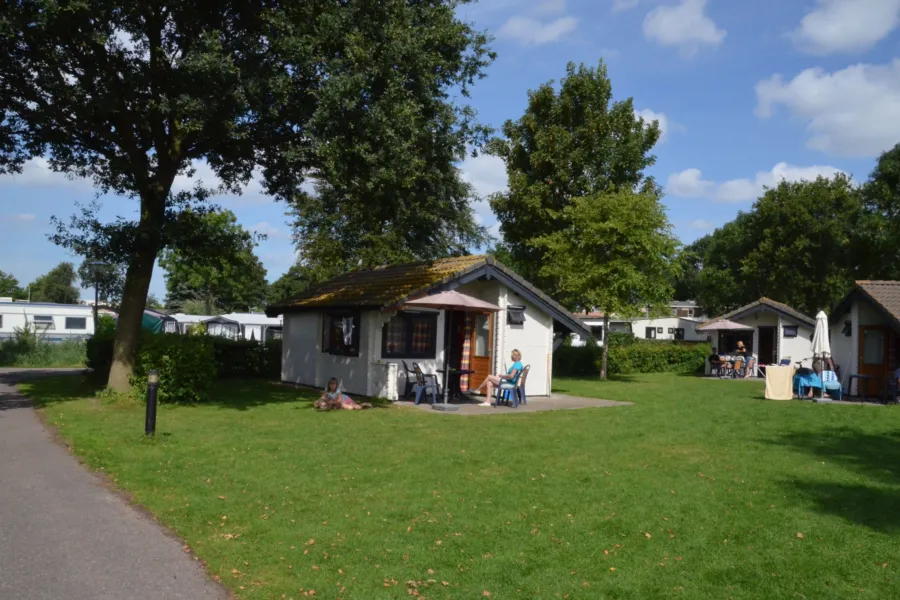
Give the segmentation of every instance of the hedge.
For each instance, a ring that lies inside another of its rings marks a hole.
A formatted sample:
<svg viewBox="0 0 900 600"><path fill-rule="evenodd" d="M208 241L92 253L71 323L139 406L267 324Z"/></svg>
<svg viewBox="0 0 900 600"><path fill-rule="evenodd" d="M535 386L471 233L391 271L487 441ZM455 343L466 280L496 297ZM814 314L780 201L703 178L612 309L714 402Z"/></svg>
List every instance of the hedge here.
<svg viewBox="0 0 900 600"><path fill-rule="evenodd" d="M141 398L145 397L148 371L155 368L160 374L159 402L205 402L211 400L213 383L218 378L255 378L278 379L281 371L281 340L273 340L262 344L254 341L230 340L214 336L170 334L143 332L131 380L134 393ZM108 378L113 352L114 330L105 329L87 341L88 367L97 380L105 382Z"/></svg>
<svg viewBox="0 0 900 600"><path fill-rule="evenodd" d="M628 334L622 334L613 339L611 335L607 364L609 374L625 374L667 372L701 372L711 351L710 344L675 341L659 341L638 339ZM600 374L603 348L595 345L587 345L582 347L560 347L553 355L553 376L570 377L594 377Z"/></svg>

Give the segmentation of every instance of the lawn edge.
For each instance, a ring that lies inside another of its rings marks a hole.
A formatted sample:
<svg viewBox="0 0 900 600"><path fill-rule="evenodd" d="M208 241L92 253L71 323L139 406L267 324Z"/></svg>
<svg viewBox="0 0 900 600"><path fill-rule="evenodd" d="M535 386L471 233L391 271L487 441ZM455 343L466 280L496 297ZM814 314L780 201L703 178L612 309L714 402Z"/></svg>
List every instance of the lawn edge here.
<svg viewBox="0 0 900 600"><path fill-rule="evenodd" d="M35 407L34 400L19 388L20 381L15 384L18 394L27 399L32 410L42 427L48 434L52 442L63 448L76 462L93 476L101 486L115 496L143 519L149 521L162 533L167 537L180 543L183 552L189 555L204 573L206 577L222 594L222 599L237 600L238 596L221 581L221 577L212 575L209 571L208 563L198 555L186 541L157 517L151 510L135 500L132 494L112 481L107 472L93 468L85 457L80 456L73 451L72 445L63 435L59 426L48 422L44 408Z"/></svg>

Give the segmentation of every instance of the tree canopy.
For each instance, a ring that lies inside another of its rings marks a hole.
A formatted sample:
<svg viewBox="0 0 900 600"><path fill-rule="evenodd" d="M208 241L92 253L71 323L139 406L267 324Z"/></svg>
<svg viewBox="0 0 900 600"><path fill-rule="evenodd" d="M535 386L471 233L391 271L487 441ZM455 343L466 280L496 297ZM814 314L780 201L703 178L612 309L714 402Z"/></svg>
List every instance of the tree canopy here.
<svg viewBox="0 0 900 600"><path fill-rule="evenodd" d="M467 0L389 1L380 3L315 1L279 4L258 0L235 0L198 9L198 3L169 0L147 2L20 0L3 5L0 27L0 171L17 171L29 157L45 156L53 170L90 178L99 191L139 200L138 219L60 232L53 238L69 249L92 244L121 249L128 260L109 383L112 388L127 389L154 263L164 249L196 243L181 217L203 210L197 205L217 191L237 192L256 174L267 194L290 201L303 196L301 184L309 173L326 175L339 192L338 199L365 197L354 185L352 173L359 168L361 185L375 191L369 208L380 217L416 212L399 204L412 200L409 193L394 195L377 187L403 181L402 175L379 176L379 169L399 171L398 163L416 149L431 157L460 147L429 151L425 135L410 135L404 130L433 131L437 145L446 140L442 127L454 131L459 141L476 142L480 134L467 107L455 105L452 93L465 93L491 60L486 37L458 19L456 9ZM172 189L176 177L189 174L199 164L209 166L217 178L189 190Z"/></svg>
<svg viewBox="0 0 900 600"><path fill-rule="evenodd" d="M562 210L566 227L543 236L535 242L546 258L540 269L540 275L556 282L558 297L570 307L588 310L599 309L604 312L607 332L609 314L615 314L626 318L639 316L647 307L667 305L672 296L673 270L677 268L676 258L678 243L672 232L664 208L655 193L634 194L630 190L575 199ZM605 378L608 343L604 344L601 377Z"/></svg>
<svg viewBox="0 0 900 600"><path fill-rule="evenodd" d="M503 125L504 138L491 141L490 151L505 161L510 190L494 195L489 201L497 216L505 245L524 276L552 294L556 293L558 285L541 266L547 263L547 246L534 241L567 229L572 213L566 211L578 198L585 202L623 191L658 196L660 191L654 180L643 172L656 160L650 152L661 136L658 122L646 123L636 115L631 98L614 102L611 83L602 60L597 68L569 64L557 92L552 81L529 93L527 109L521 118Z"/></svg>
<svg viewBox="0 0 900 600"><path fill-rule="evenodd" d="M69 262L62 262L47 273L38 277L35 281L30 284L30 297L32 302L45 302L65 304L77 304L80 299L80 292L75 285L78 278L73 264Z"/></svg>
<svg viewBox="0 0 900 600"><path fill-rule="evenodd" d="M685 272L677 286L682 293L690 293L710 315L720 314L765 296L785 303L809 315L829 309L851 288L853 281L866 275L868 271L869 253L863 241L869 227L865 222L869 218L858 190L847 176L839 174L831 178L820 177L814 181L788 182L783 180L754 203L753 208L709 235L688 246Z"/></svg>
<svg viewBox="0 0 900 600"><path fill-rule="evenodd" d="M121 301L125 275L125 264L106 262L99 259L90 258L83 261L78 269L78 275L83 289L97 289L100 303L111 306L118 306Z"/></svg>
<svg viewBox="0 0 900 600"><path fill-rule="evenodd" d="M26 291L21 288L17 279L12 274L0 271L0 296L5 297L10 297L14 299L24 299L28 297Z"/></svg>
<svg viewBox="0 0 900 600"><path fill-rule="evenodd" d="M160 260L160 266L166 270L166 308L173 312L183 311L189 302L192 311L202 306L202 314L210 315L231 312L247 312L264 306L267 294L266 270L254 253L258 239L238 224L235 215L229 211L206 213L198 225L206 244L203 248L182 249L178 248L165 250Z"/></svg>

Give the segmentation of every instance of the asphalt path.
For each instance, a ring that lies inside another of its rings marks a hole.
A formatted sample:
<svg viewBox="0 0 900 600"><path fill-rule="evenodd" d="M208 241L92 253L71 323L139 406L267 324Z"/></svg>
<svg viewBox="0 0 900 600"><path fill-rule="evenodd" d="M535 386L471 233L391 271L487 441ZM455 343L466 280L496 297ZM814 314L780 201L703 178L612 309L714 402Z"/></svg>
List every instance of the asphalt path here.
<svg viewBox="0 0 900 600"><path fill-rule="evenodd" d="M109 489L101 478L87 470L60 445L42 425L28 400L17 393L13 382L26 378L66 372L62 369L45 371L0 369L0 599L7 600L219 600L230 597L221 586L210 580L199 562L183 551L181 542Z"/></svg>

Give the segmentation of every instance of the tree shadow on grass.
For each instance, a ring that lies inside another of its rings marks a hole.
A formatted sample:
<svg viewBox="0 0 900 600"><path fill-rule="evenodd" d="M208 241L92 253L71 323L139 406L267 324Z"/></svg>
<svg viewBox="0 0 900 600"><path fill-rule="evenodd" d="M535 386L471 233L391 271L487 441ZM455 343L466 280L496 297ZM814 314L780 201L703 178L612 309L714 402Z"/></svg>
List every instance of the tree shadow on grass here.
<svg viewBox="0 0 900 600"><path fill-rule="evenodd" d="M870 480L870 484L849 484L844 481L830 481L819 479L785 481L781 483L809 501L819 512L841 516L849 521L878 531L889 532L900 530L900 458L900 433L870 434L851 427L839 427L817 432L797 432L783 435L772 443L810 454L819 459L842 466L862 477Z"/></svg>
<svg viewBox="0 0 900 600"><path fill-rule="evenodd" d="M102 386L93 382L81 372L63 373L56 371L48 371L35 370L24 373L3 374L0 379L4 383L11 385L22 383L27 384L27 395L16 392L5 394L0 394L0 410L7 410L11 408L23 408L33 405L40 408L94 396Z"/></svg>
<svg viewBox="0 0 900 600"><path fill-rule="evenodd" d="M216 383L211 402L203 404L235 410L244 411L257 407L275 404L293 404L302 409L311 409L312 403L321 396L321 390L262 380L221 380ZM390 403L384 400L352 396L357 402L370 402L376 407L386 406Z"/></svg>

